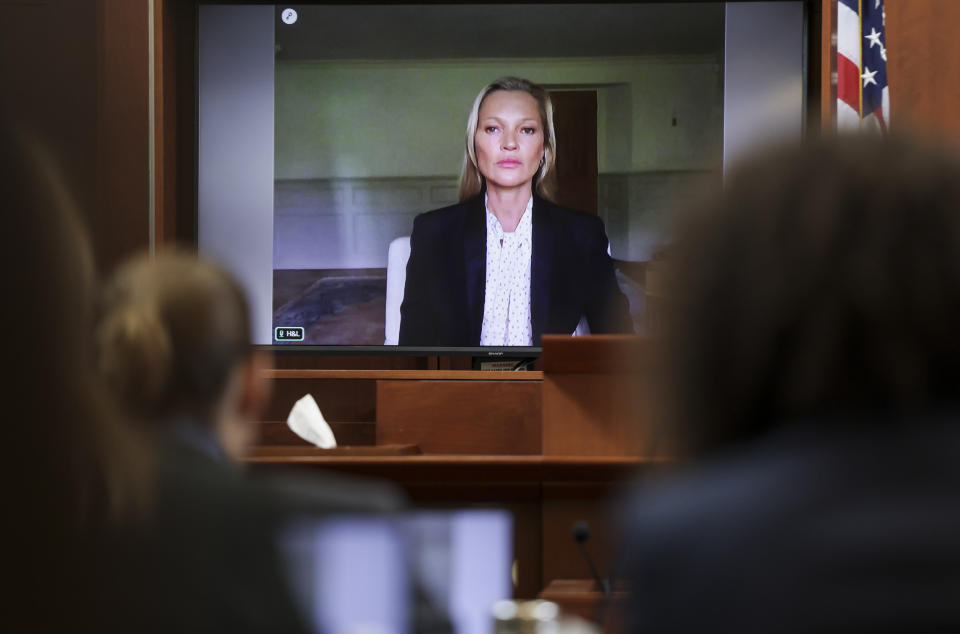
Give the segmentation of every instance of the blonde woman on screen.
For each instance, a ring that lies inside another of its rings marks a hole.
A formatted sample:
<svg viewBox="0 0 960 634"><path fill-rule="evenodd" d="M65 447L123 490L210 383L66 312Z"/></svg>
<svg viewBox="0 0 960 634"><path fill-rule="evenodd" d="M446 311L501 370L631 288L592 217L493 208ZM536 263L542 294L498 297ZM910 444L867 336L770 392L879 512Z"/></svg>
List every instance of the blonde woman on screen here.
<svg viewBox="0 0 960 634"><path fill-rule="evenodd" d="M603 223L597 216L559 206L551 201L555 187L556 144L551 101L547 90L525 79L505 76L482 88L468 116L459 204L419 215L414 221L401 316L399 344L417 346L539 346L543 333L571 334L584 316L592 333L632 332L627 302L618 288Z"/></svg>

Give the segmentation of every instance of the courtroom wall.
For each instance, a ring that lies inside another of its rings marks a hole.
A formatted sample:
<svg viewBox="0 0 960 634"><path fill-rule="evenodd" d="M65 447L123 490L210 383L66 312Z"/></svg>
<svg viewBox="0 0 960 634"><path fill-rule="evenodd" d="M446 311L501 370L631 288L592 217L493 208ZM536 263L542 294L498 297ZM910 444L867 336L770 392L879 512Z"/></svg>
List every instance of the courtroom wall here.
<svg viewBox="0 0 960 634"><path fill-rule="evenodd" d="M149 2L145 0L51 0L44 2L0 3L0 103L6 112L4 124L29 135L33 142L44 146L62 170L66 182L90 230L96 259L101 271L107 272L130 254L148 247L150 230Z"/></svg>
<svg viewBox="0 0 960 634"><path fill-rule="evenodd" d="M441 176L458 174L463 152L463 136L467 113L478 91L497 76L518 75L548 86L581 87L598 91L598 160L600 173L714 168L718 165L722 140L722 71L719 61L709 56L661 57L634 58L520 59L323 62L319 61L278 62L277 71L277 179Z"/></svg>
<svg viewBox="0 0 960 634"><path fill-rule="evenodd" d="M885 0L888 59L888 77L891 93L891 128L897 130L916 130L931 137L948 140L960 146L960 42L956 35L957 26L960 22L960 3L953 0Z"/></svg>
<svg viewBox="0 0 960 634"><path fill-rule="evenodd" d="M274 269L385 268L389 241L409 234L415 214L457 202L457 181L463 154L465 121L477 92L494 78L512 73L545 85L597 91L598 210L610 233L612 254L619 259L645 262L661 245L677 195L693 191L706 173L719 171L722 147L722 68L716 57L706 55L546 59L318 61L280 61L277 66Z"/></svg>

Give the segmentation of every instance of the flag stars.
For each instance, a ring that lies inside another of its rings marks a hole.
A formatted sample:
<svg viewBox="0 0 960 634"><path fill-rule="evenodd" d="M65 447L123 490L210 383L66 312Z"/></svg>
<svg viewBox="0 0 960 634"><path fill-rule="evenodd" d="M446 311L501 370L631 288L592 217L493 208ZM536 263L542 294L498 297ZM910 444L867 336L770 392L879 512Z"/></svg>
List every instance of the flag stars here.
<svg viewBox="0 0 960 634"><path fill-rule="evenodd" d="M878 71L871 71L868 66L863 69L865 72L860 76L863 81L863 86L864 88L870 84L879 85L874 77Z"/></svg>
<svg viewBox="0 0 960 634"><path fill-rule="evenodd" d="M871 33L864 36L870 43L868 47L872 49L874 45L880 46L880 52L881 58L885 61L887 60L885 47L880 39L883 34L877 31L872 26Z"/></svg>

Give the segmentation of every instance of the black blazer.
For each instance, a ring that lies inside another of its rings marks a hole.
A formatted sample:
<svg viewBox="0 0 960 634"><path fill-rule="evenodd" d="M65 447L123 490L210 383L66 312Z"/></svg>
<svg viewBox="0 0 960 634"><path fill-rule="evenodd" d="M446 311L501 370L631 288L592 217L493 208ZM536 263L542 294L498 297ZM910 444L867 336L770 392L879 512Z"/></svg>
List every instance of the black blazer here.
<svg viewBox="0 0 960 634"><path fill-rule="evenodd" d="M417 216L414 221L401 314L399 344L421 346L479 346L485 295L486 227L484 200L482 194L464 202ZM561 207L535 195L533 204L531 274L531 314L533 345L539 346L542 334L572 334L582 316L586 316L591 333L633 333L626 299L617 285L612 261L607 253L608 242L602 221L594 215Z"/></svg>
<svg viewBox="0 0 960 634"><path fill-rule="evenodd" d="M796 423L750 443L729 448L709 458L642 481L634 494L616 506L622 517L624 549L617 558L620 576L628 580L633 596L626 604L622 632L714 632L758 633L859 632L935 632L960 630L960 505L957 501L960 488L960 426L955 415L934 422L925 413L900 420L875 420L867 413L853 422L827 419Z"/></svg>

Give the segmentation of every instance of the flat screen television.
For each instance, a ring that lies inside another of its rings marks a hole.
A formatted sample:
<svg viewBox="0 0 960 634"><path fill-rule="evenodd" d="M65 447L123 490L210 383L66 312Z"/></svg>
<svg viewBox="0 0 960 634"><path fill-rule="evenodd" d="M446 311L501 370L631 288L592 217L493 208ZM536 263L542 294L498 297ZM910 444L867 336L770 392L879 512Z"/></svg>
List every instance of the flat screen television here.
<svg viewBox="0 0 960 634"><path fill-rule="evenodd" d="M805 120L807 20L805 1L773 2L661 2L497 4L250 4L200 3L198 8L197 129L197 232L200 251L221 260L243 283L251 300L255 344L338 353L468 354L475 356L534 357L540 352L538 335L526 346L480 345L476 337L442 343L398 341L412 222L418 214L457 203L467 117L480 88L502 75L525 77L550 90L556 112L559 203L598 215L604 224L618 289L623 294L634 333L644 332L644 266L669 244L669 227L690 196L704 185L721 183L723 168L759 142L802 137ZM583 319L575 332L590 332Z"/></svg>

